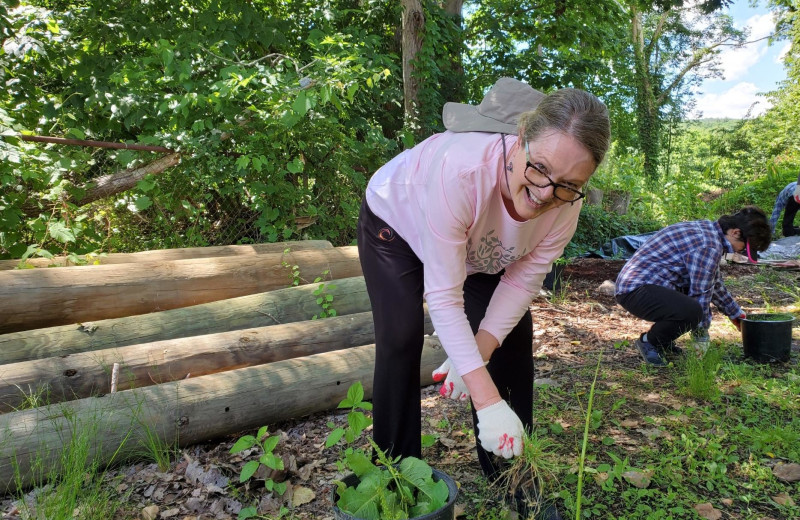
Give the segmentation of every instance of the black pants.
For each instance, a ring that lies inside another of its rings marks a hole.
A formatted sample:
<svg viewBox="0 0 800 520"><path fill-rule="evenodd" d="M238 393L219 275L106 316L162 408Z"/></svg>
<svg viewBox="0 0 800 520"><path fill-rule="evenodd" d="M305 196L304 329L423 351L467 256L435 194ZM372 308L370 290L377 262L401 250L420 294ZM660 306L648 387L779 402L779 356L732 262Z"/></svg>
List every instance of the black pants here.
<svg viewBox="0 0 800 520"><path fill-rule="evenodd" d="M617 302L630 313L639 318L647 321L654 322L647 334L649 342L658 348L664 348L683 334L696 328L704 318L704 311L697 300L678 291L657 285L644 285L628 293L622 294L616 297Z"/></svg>
<svg viewBox="0 0 800 520"><path fill-rule="evenodd" d="M795 200L794 197L790 197L788 202L785 208L782 223L782 230L784 237L794 236L800 234L800 228L794 226L793 223L796 215L800 206Z"/></svg>
<svg viewBox="0 0 800 520"><path fill-rule="evenodd" d="M392 455L421 457L420 363L423 341L423 314L424 266L406 242L385 222L373 214L364 201L361 208L358 225L358 250L371 304L375 329L376 355L373 386L373 437L379 447ZM527 312L492 356L487 368L500 393L519 417L527 429L532 428L533 391L532 319ZM494 275L476 274L468 276L464 284L465 313L475 334L501 277L499 273ZM486 476L494 477L499 469L492 462L493 455L484 451L478 442L478 458ZM473 419L477 436L477 421L473 408Z"/></svg>

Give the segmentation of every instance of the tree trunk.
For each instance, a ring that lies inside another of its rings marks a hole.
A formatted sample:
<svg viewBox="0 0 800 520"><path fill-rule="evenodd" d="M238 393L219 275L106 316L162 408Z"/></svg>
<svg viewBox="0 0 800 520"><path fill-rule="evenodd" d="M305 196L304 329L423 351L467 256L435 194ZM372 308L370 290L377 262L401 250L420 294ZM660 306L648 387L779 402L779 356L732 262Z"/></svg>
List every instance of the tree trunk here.
<svg viewBox="0 0 800 520"><path fill-rule="evenodd" d="M418 109L419 105L418 98L418 84L416 78L416 71L414 62L421 47L425 21L424 14L420 0L403 0L402 39L402 57L405 121L407 126L414 128L419 120Z"/></svg>
<svg viewBox="0 0 800 520"><path fill-rule="evenodd" d="M84 267L65 267L61 269L0 271L0 334L45 327L143 314L185 307L283 288L292 284L294 272L299 271L298 283L309 283L319 276L336 279L361 275L361 269L356 245L337 248L242 257L226 257Z"/></svg>
<svg viewBox="0 0 800 520"><path fill-rule="evenodd" d="M59 471L63 453L84 441L90 453L89 459L106 464L142 449L139 444L150 435L157 435L166 443L185 446L334 408L346 395L351 383L362 381L367 398L371 396L375 355L374 344L215 374L34 409L0 415L0 490L8 493L42 482L51 472ZM423 350L420 373L422 385L432 384L431 373L447 356L435 340L427 339Z"/></svg>
<svg viewBox="0 0 800 520"><path fill-rule="evenodd" d="M318 283L235 298L189 307L142 315L0 335L0 364L114 348L157 341L309 320L323 309L316 303ZM363 277L354 277L334 281L335 288L326 291L333 296L332 304L338 315L348 315L371 310Z"/></svg>
<svg viewBox="0 0 800 520"><path fill-rule="evenodd" d="M48 404L110 393L110 370L114 363L120 364L117 391L138 388L230 370L370 344L375 342L372 312L354 314L301 322L162 341L92 352L50 357L45 359L0 365L0 412L9 412L21 407L30 395L43 395ZM430 334L434 329L426 313L425 333Z"/></svg>
<svg viewBox="0 0 800 520"><path fill-rule="evenodd" d="M634 53L634 65L636 88L637 126L640 147L644 156L644 173L648 179L655 180L658 175L659 131L659 108L656 104L654 89L649 68L647 51L642 23L642 13L634 6L630 7L631 36Z"/></svg>
<svg viewBox="0 0 800 520"><path fill-rule="evenodd" d="M462 11L464 0L445 0L443 4L443 8L445 13L453 17L456 17L460 20L462 17Z"/></svg>
<svg viewBox="0 0 800 520"><path fill-rule="evenodd" d="M448 69L440 76L441 86L440 92L445 100L463 100L466 93L466 83L463 64L463 56L465 49L463 23L463 0L445 0L443 4L443 9L450 19L458 31L450 45L451 49L449 59Z"/></svg>
<svg viewBox="0 0 800 520"><path fill-rule="evenodd" d="M134 253L113 253L103 256L98 256L88 259L88 263L78 265L105 265L129 263L154 262L162 262L172 260L178 260L217 257L259 255L271 253L281 253L288 248L293 252L323 249L330 249L334 246L328 241L322 240L300 240L283 242L241 245L216 246L143 251ZM22 264L26 267L76 266L66 257L61 256L52 258L29 258L24 261L20 260L0 260L0 270L9 270L17 268Z"/></svg>

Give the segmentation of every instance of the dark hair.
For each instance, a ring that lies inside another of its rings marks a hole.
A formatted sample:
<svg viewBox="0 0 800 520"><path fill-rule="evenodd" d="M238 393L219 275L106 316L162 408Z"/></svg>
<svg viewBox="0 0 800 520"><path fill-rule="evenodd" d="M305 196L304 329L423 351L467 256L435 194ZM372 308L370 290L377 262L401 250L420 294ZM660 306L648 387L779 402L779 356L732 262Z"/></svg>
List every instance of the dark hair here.
<svg viewBox="0 0 800 520"><path fill-rule="evenodd" d="M580 89L564 88L546 95L534 111L523 113L519 118L518 130L525 140L533 140L548 131L555 130L573 137L591 153L596 167L601 163L608 149L610 140L610 122L608 109L596 96Z"/></svg>
<svg viewBox="0 0 800 520"><path fill-rule="evenodd" d="M771 241L771 230L765 212L756 206L745 206L737 212L731 215L724 215L717 219L724 233L731 229L739 229L741 233L743 241L749 244L750 248L756 251L763 251L767 249Z"/></svg>

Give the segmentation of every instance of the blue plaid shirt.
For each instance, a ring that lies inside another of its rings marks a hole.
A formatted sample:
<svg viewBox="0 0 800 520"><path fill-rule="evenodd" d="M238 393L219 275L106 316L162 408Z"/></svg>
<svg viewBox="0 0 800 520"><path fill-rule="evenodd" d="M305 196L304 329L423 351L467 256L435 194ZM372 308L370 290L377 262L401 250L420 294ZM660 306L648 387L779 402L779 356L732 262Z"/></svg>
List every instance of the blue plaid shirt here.
<svg viewBox="0 0 800 520"><path fill-rule="evenodd" d="M781 214L788 203L789 199L793 197L795 188L797 186L797 182L792 182L787 185L779 194L776 200L771 217L770 216L769 224L772 231L774 233L777 222Z"/></svg>
<svg viewBox="0 0 800 520"><path fill-rule="evenodd" d="M743 311L724 286L719 268L720 261L725 252L734 252L731 245L726 239L718 222L701 220L673 224L659 231L646 241L624 265L616 280L616 294L625 294L649 283L677 290L697 300L704 310L705 316L700 326L707 328L711 322L710 303L714 303L717 308L730 318L738 317Z"/></svg>

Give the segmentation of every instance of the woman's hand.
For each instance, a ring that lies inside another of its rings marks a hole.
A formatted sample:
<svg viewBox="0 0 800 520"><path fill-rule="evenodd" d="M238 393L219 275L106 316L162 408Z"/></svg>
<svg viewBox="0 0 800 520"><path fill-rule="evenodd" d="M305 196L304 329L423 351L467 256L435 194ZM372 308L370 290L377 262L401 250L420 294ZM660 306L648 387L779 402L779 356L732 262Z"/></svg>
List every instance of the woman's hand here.
<svg viewBox="0 0 800 520"><path fill-rule="evenodd" d="M442 397L448 398L459 401L466 401L470 396L469 390L454 368L452 368L449 358L439 367L433 371L432 375L434 382L439 382L445 380L439 392Z"/></svg>
<svg viewBox="0 0 800 520"><path fill-rule="evenodd" d="M464 401L470 398L471 393L467 385L452 366L449 358L439 367L433 371L432 376L435 383L444 380L443 386L440 388L439 392L442 397L460 401ZM488 365L488 360L499 344L493 336L485 331L479 330L475 337L479 352L484 360L484 366ZM489 387L485 384L489 373L484 371L486 377L481 377L482 383L482 387L487 387L496 394L497 392L489 377Z"/></svg>
<svg viewBox="0 0 800 520"><path fill-rule="evenodd" d="M487 451L507 459L521 455L523 449L524 435L524 428L522 422L505 401L501 401L477 411L479 433L478 437L482 447Z"/></svg>

